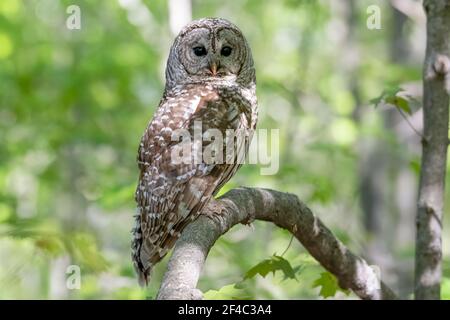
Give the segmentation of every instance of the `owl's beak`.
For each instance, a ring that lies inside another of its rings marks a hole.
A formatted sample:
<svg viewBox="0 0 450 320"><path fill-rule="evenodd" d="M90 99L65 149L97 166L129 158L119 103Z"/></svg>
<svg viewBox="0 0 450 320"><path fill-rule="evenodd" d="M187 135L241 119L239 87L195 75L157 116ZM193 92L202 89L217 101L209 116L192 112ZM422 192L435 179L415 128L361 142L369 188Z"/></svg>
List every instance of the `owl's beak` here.
<svg viewBox="0 0 450 320"><path fill-rule="evenodd" d="M213 76L216 76L217 74L217 63L215 61L211 61L209 67L210 65L210 70Z"/></svg>

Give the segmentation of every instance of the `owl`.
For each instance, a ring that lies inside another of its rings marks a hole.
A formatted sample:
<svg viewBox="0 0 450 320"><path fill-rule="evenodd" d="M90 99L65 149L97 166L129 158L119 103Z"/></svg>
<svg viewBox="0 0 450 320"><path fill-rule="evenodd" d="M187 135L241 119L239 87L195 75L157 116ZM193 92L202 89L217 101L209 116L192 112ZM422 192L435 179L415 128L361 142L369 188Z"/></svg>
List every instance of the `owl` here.
<svg viewBox="0 0 450 320"><path fill-rule="evenodd" d="M135 197L137 204L137 211L132 243L132 260L141 285L147 285L149 280L152 267L162 259L173 246L186 225L197 218L209 201L236 172L242 163L247 152L257 121L256 77L251 50L241 31L233 24L226 20L217 18L205 18L192 22L183 28L174 41L170 51L166 67L166 81L164 93L154 116L148 125L141 139L137 159L140 172ZM210 155L209 160L201 154L205 151Z"/></svg>

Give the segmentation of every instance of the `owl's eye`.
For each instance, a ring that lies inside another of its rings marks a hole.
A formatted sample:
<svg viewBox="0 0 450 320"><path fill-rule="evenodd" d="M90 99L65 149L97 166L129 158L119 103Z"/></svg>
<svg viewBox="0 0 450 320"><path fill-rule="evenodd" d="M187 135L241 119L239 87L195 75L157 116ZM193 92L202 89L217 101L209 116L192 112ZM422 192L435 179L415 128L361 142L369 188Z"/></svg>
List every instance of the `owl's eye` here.
<svg viewBox="0 0 450 320"><path fill-rule="evenodd" d="M232 48L228 46L224 46L221 50L221 55L226 57L230 55L232 51Z"/></svg>
<svg viewBox="0 0 450 320"><path fill-rule="evenodd" d="M194 54L197 56L203 56L207 54L206 48L202 46L198 46L193 48Z"/></svg>

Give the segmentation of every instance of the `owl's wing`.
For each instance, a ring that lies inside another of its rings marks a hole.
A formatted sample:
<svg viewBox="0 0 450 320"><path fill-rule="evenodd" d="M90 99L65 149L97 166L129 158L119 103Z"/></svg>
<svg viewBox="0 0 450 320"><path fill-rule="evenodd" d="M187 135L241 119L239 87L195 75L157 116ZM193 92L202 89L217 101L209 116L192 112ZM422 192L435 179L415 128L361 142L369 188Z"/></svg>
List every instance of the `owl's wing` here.
<svg viewBox="0 0 450 320"><path fill-rule="evenodd" d="M134 230L133 253L134 265L140 276L140 283L146 283L152 266L162 259L173 245L183 229L188 223L196 218L208 201L234 174L239 166L237 159L224 163L216 163L212 164L174 161L173 156L185 147L191 147L195 140L172 141L172 134L176 132L188 134L194 138L196 127L201 120L201 132L211 129L219 130L225 138L227 129L247 129L251 120L251 109L244 100L235 97L230 93L220 92L216 89L191 85L166 96L161 103L156 114L143 135L138 154L138 161L141 172L136 194L139 212L136 218L136 226ZM213 142L201 140L202 152ZM247 144L239 144L236 148L248 148ZM224 140L223 150L227 139Z"/></svg>

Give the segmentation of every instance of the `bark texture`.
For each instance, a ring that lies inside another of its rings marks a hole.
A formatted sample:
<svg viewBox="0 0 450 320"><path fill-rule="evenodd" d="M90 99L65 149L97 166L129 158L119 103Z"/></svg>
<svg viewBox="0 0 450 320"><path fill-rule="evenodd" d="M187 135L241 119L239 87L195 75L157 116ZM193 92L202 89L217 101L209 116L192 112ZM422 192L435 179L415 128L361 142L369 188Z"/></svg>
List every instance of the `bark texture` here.
<svg viewBox="0 0 450 320"><path fill-rule="evenodd" d="M415 287L415 299L439 299L442 270L441 262L442 256L442 242L441 238L445 180L448 139L449 113L450 63L450 0L424 0L424 7L427 17L427 45L423 72L424 86L423 108L424 112L424 138L422 142L422 158L417 217Z"/></svg>
<svg viewBox="0 0 450 320"><path fill-rule="evenodd" d="M202 294L196 287L203 266L209 251L219 237L226 232L233 226L240 223L249 223L255 219L272 222L282 228L289 230L321 265L336 276L342 288L351 290L362 299L396 299L395 295L384 283L379 280L375 271L365 261L348 250L318 218L314 216L310 209L298 199L296 195L266 189L240 188L232 190L217 200L212 201L197 220L187 226L177 243L171 257L158 294L157 299L202 299Z"/></svg>

